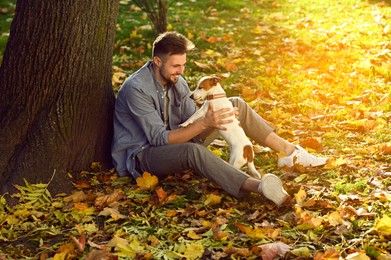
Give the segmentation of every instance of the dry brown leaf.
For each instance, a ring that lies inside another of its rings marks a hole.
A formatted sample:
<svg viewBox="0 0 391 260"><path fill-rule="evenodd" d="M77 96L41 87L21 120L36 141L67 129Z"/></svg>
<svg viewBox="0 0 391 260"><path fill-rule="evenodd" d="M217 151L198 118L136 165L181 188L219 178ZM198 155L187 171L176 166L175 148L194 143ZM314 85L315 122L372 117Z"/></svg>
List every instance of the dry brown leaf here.
<svg viewBox="0 0 391 260"><path fill-rule="evenodd" d="M105 194L101 194L97 196L95 200L94 205L98 207L102 207L107 206L114 202L117 202L126 197L125 196L123 193L119 192L114 192L112 193L107 195Z"/></svg>
<svg viewBox="0 0 391 260"><path fill-rule="evenodd" d="M77 191L72 194L64 198L64 201L67 202L74 202L74 203L86 201L93 201L95 198L97 196L92 193L85 194L83 191Z"/></svg>
<svg viewBox="0 0 391 260"><path fill-rule="evenodd" d="M162 203L166 200L167 196L167 194L164 190L164 189L160 187L160 188L157 189L156 192L158 196L160 204L161 203Z"/></svg>
<svg viewBox="0 0 391 260"><path fill-rule="evenodd" d="M198 61L194 61L194 62L196 65L198 67L202 69L210 69L210 66L208 64L199 62Z"/></svg>
<svg viewBox="0 0 391 260"><path fill-rule="evenodd" d="M307 138L303 140L300 141L300 145L304 148L310 148L318 152L322 150L323 146L316 138L314 138L310 137L312 138Z"/></svg>
<svg viewBox="0 0 391 260"><path fill-rule="evenodd" d="M291 250L291 247L288 245L282 242L275 242L277 243L272 243L259 246L257 247L261 249L261 250L259 254L262 258L262 260L272 260L276 258L277 256L281 258L283 258L285 254Z"/></svg>

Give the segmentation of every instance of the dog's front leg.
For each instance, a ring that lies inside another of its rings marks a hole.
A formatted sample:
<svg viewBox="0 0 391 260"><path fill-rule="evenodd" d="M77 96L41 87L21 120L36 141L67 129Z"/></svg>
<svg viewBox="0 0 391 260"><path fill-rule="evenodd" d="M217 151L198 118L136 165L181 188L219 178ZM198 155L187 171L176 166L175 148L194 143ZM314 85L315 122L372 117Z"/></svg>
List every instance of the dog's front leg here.
<svg viewBox="0 0 391 260"><path fill-rule="evenodd" d="M207 112L208 106L204 104L201 108L194 113L189 119L184 122L185 123L180 124L180 127L185 127L201 118L205 116L206 112Z"/></svg>

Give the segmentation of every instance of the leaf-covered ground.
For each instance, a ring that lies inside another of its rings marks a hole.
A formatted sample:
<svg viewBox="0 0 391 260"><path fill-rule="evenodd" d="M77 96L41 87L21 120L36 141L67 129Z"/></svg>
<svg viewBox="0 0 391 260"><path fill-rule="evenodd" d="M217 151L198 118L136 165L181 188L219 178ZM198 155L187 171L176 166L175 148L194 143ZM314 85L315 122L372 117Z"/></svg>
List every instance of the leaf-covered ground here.
<svg viewBox="0 0 391 260"><path fill-rule="evenodd" d="M0 259L133 259L271 259L278 258L301 259L391 259L391 136L390 132L391 64L391 7L388 1L335 0L325 1L298 0L270 1L191 1L175 2L169 10L169 29L178 30L193 40L198 49L190 55L185 76L193 88L199 76L218 72L224 79L223 84L231 95L240 95L264 117L276 127L279 134L292 142L300 144L310 152L331 158L327 166L320 169L296 167L292 169L280 169L276 167L277 153L256 145L257 167L261 173L274 173L282 178L291 198L284 206L277 207L259 195L252 194L239 200L228 195L212 183L189 172L180 173L165 180L158 180L147 173L136 183L117 177L114 171L102 171L98 163L93 163L90 170L82 173L83 179L75 181L74 193L52 197L46 190L47 184L27 184L19 189L20 203L12 208L0 199ZM149 59L153 37L146 17L129 1L121 1L113 69L113 86L116 91L124 78ZM209 148L226 160L229 156L225 142L218 141Z"/></svg>

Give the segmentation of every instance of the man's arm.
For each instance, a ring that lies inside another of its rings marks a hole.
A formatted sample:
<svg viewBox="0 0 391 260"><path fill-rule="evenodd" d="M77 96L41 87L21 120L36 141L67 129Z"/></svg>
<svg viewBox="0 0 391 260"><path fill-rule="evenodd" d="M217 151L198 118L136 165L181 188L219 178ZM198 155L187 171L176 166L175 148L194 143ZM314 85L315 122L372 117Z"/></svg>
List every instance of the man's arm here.
<svg viewBox="0 0 391 260"><path fill-rule="evenodd" d="M235 114L235 111L229 108L225 108L214 112L212 103L208 106L208 110L205 116L184 128L180 128L175 130L170 131L168 135L168 143L170 144L183 143L188 141L198 135L209 132L213 129L225 130L224 124L232 123L232 120L226 118L231 116Z"/></svg>

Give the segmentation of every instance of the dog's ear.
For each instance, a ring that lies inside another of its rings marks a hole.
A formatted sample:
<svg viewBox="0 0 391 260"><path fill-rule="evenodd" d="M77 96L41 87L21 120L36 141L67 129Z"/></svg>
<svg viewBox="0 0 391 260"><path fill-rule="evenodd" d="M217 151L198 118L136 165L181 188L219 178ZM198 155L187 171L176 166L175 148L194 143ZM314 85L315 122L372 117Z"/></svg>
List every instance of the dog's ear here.
<svg viewBox="0 0 391 260"><path fill-rule="evenodd" d="M213 85L217 85L216 84L221 82L222 80L220 77L215 74L214 73L211 77L211 83L212 81Z"/></svg>

